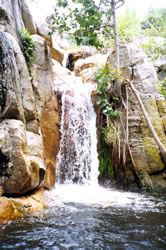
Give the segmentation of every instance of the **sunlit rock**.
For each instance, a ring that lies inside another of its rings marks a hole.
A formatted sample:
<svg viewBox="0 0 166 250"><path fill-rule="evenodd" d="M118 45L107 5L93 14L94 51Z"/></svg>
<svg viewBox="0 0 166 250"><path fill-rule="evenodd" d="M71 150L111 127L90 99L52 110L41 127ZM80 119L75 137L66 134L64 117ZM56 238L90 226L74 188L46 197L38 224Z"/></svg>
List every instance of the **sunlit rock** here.
<svg viewBox="0 0 166 250"><path fill-rule="evenodd" d="M44 180L45 172L42 140L40 136L31 132L26 132L24 124L20 121L12 119L4 120L0 123L0 138L1 160L1 168L0 185L3 189L3 192L6 193L17 194L17 193L21 194L40 186Z"/></svg>
<svg viewBox="0 0 166 250"><path fill-rule="evenodd" d="M17 42L13 36L8 33L0 32L0 40L2 51L1 63L4 67L1 67L1 87L0 92L1 92L0 96L1 100L0 104L1 108L1 118L14 118L19 119L23 121L27 121L32 120L36 118L35 102L32 87L28 70L25 59L19 46Z"/></svg>
<svg viewBox="0 0 166 250"><path fill-rule="evenodd" d="M99 67L104 66L106 64L108 55L105 55L98 54L93 56L88 57L85 59L81 59L77 61L76 62L74 67L74 71L76 75L82 77L83 81L83 82L90 81L94 81L95 73Z"/></svg>
<svg viewBox="0 0 166 250"><path fill-rule="evenodd" d="M18 39L18 35L17 30L24 28L24 24L22 18L22 14L20 8L20 4L18 0L13 1L9 0L0 0L0 30L7 32L11 34L17 39ZM15 18L16 17L18 18Z"/></svg>
<svg viewBox="0 0 166 250"><path fill-rule="evenodd" d="M3 223L10 220L14 219L16 215L15 210L14 204L13 204L11 200L5 197L0 197L0 223Z"/></svg>
<svg viewBox="0 0 166 250"><path fill-rule="evenodd" d="M65 52L59 45L57 41L57 39L55 35L50 36L49 34L50 30L48 27L48 24L45 22L46 23L38 24L38 34L45 39L46 42L50 49L51 55L52 58L56 60L61 64L62 64L64 58L64 54Z"/></svg>
<svg viewBox="0 0 166 250"><path fill-rule="evenodd" d="M31 36L33 40L35 43L36 47L34 51L33 50L33 55L32 64L40 65L40 66L44 65L45 61L45 47L46 47L45 43L45 39L40 36L36 34Z"/></svg>
<svg viewBox="0 0 166 250"><path fill-rule="evenodd" d="M64 56L65 52L59 45L57 41L56 36L52 36L51 39L51 44L50 48L51 56L53 59L57 61L58 61L61 65L64 59Z"/></svg>
<svg viewBox="0 0 166 250"><path fill-rule="evenodd" d="M34 53L34 58L31 70L32 74L32 82L36 103L37 112L39 119L41 127L42 137L43 135L44 152L46 159L45 164L46 162L46 172L45 187L50 188L54 187L55 181L55 177L56 157L59 149L60 133L59 129L60 119L59 117L60 113L57 97L54 96L53 89L53 77L54 71L52 68L49 50L45 40L37 35L33 35L35 42L36 40L37 46L36 50ZM35 57L35 53L38 55Z"/></svg>
<svg viewBox="0 0 166 250"><path fill-rule="evenodd" d="M27 5L25 0L23 0L22 3L22 14L23 20L25 27L30 33L30 34L34 34L38 31L36 31L36 26L33 19L32 15L29 9L28 5Z"/></svg>

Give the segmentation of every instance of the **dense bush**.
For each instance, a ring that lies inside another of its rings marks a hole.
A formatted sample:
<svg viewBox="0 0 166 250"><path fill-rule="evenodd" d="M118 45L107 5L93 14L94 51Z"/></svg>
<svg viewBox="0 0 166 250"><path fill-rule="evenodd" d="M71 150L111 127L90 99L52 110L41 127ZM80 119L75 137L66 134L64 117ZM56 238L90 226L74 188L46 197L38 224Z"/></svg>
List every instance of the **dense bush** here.
<svg viewBox="0 0 166 250"><path fill-rule="evenodd" d="M119 117L120 113L119 111L113 108L113 103L110 102L109 97L109 93L108 95L109 89L109 84L113 83L112 82L120 79L120 71L119 71L111 66L111 65L106 66L108 67L101 67L96 73L97 88L98 94L98 99L97 103L100 107L101 113L107 117L108 118L112 120L117 119L115 118ZM113 101L117 101L117 97L113 97Z"/></svg>
<svg viewBox="0 0 166 250"><path fill-rule="evenodd" d="M119 16L118 15L117 21L119 37L120 42L127 42L132 40L136 37L139 37L141 32L141 22L138 17L137 19L136 12L132 10L127 9L129 8L127 6L123 15Z"/></svg>
<svg viewBox="0 0 166 250"><path fill-rule="evenodd" d="M20 39L23 47L23 50L25 58L28 64L32 61L33 57L32 54L33 56L33 51L34 51L36 47L35 43L31 37L29 32L25 29L20 29L22 30L19 30Z"/></svg>
<svg viewBox="0 0 166 250"><path fill-rule="evenodd" d="M166 9L154 9L152 7L149 11L147 18L142 22L142 29L145 31L143 32L144 36L151 36L166 37Z"/></svg>

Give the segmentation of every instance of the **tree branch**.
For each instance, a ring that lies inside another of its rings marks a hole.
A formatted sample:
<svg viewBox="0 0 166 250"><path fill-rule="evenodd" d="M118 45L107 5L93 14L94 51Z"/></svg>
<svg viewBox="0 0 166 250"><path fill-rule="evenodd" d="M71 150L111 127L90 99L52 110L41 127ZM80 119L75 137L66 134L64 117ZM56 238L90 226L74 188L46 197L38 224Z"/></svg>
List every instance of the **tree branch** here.
<svg viewBox="0 0 166 250"><path fill-rule="evenodd" d="M92 32L96 30L100 30L102 28L109 27L113 27L114 26L111 22L111 24L102 25L102 26L94 28L90 28L89 30L80 31L77 33L75 34L80 35L86 33ZM62 33L63 32L64 34L73 35L76 33L74 32L70 33L72 32L66 32L61 31L61 32L58 33Z"/></svg>
<svg viewBox="0 0 166 250"><path fill-rule="evenodd" d="M117 0L119 1L115 2L115 7L118 3L122 3L118 6L114 8L117 9L119 8L125 3L124 0Z"/></svg>
<svg viewBox="0 0 166 250"><path fill-rule="evenodd" d="M149 129L151 132L156 142L156 144L157 144L160 151L160 154L164 164L165 167L166 165L166 149L165 147L158 136L152 124L146 111L143 103L139 95L132 82L127 79L124 83L128 85L129 85L135 96L139 104L145 119L149 128Z"/></svg>

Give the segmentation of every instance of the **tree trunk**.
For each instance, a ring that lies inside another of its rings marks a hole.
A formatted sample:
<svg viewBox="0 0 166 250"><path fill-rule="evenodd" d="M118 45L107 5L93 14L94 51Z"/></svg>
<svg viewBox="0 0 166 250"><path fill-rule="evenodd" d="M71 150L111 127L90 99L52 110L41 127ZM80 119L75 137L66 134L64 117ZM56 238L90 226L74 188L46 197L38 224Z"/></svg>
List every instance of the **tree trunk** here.
<svg viewBox="0 0 166 250"><path fill-rule="evenodd" d="M116 5L115 0L112 0L111 3L112 10L113 22L114 35L115 47L115 55L116 63L116 67L119 71L120 66L119 65L119 45L118 32L117 28L116 13Z"/></svg>
<svg viewBox="0 0 166 250"><path fill-rule="evenodd" d="M115 66L118 71L120 69L119 60L119 45L118 32L117 28L116 13L116 4L115 0L111 0L111 4L113 20L113 26L114 34L115 50ZM117 78L117 80L115 80L114 89L113 87L114 91L114 95L120 97L120 82Z"/></svg>
<svg viewBox="0 0 166 250"><path fill-rule="evenodd" d="M133 92L140 106L143 113L145 119L152 134L155 140L157 145L158 145L160 152L160 154L164 164L165 167L166 165L166 149L160 140L149 118L142 101L137 91L133 85L131 81L127 80L126 79L126 84L130 84L129 85Z"/></svg>

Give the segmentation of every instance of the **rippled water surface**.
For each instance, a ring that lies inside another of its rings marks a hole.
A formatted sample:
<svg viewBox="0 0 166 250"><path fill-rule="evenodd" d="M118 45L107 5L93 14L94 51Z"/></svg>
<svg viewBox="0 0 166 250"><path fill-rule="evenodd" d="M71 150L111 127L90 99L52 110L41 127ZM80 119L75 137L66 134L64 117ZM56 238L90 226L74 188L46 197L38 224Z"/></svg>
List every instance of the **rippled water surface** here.
<svg viewBox="0 0 166 250"><path fill-rule="evenodd" d="M14 221L6 225L0 226L0 249L149 249L166 249L166 199L162 195L161 197L147 196L135 193L131 193L108 190L98 187L93 188L85 187L81 187L74 185L71 186L63 185L50 192L46 193L46 199L48 203L48 208L39 215Z"/></svg>

